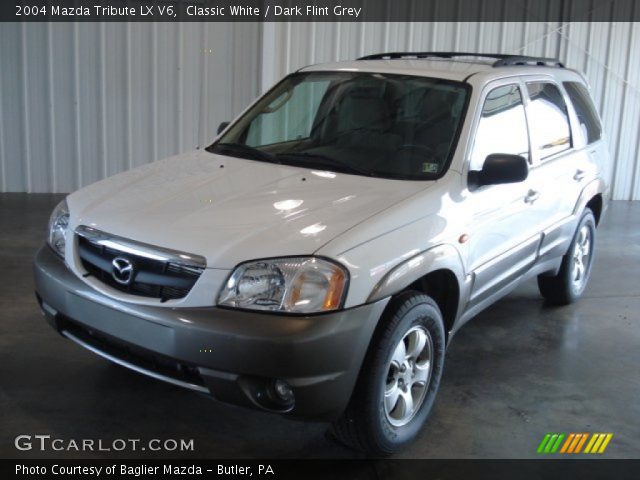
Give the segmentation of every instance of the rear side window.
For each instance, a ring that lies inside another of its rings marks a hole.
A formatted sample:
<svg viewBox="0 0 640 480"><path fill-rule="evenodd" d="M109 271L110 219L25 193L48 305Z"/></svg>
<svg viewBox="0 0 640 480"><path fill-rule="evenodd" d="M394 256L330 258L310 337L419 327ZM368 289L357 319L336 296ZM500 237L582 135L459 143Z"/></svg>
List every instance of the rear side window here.
<svg viewBox="0 0 640 480"><path fill-rule="evenodd" d="M584 138L588 144L592 143L600 139L602 135L602 127L594 104L585 85L578 82L564 82L563 84L568 95L574 107Z"/></svg>
<svg viewBox="0 0 640 480"><path fill-rule="evenodd" d="M470 170L481 170L487 155L499 153L520 155L529 161L529 143L524 105L519 87L514 84L493 89L487 96L484 103L479 124L476 132L470 164Z"/></svg>
<svg viewBox="0 0 640 480"><path fill-rule="evenodd" d="M530 99L530 105L528 110L533 146L538 153L540 158L543 159L564 151L571 147L571 140L570 127L566 104L560 90L553 83L537 82L527 83L527 88Z"/></svg>

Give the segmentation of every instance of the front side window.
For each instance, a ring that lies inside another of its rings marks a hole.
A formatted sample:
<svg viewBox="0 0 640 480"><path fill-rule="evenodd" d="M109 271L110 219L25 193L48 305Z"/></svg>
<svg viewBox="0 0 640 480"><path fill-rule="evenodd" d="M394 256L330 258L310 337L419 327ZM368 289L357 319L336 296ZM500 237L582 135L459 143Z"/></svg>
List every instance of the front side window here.
<svg viewBox="0 0 640 480"><path fill-rule="evenodd" d="M487 96L484 102L481 116L475 136L470 165L470 170L480 170L487 156L498 153L520 155L529 161L529 143L526 117L520 88L514 84L493 89Z"/></svg>
<svg viewBox="0 0 640 480"><path fill-rule="evenodd" d="M571 148L571 140L570 127L566 104L560 91L555 84L544 82L532 82L526 84L530 101L528 110L533 146L541 160Z"/></svg>
<svg viewBox="0 0 640 480"><path fill-rule="evenodd" d="M216 142L207 149L211 152L251 159L305 167L387 178L426 180L438 178L445 172L453 153L466 108L470 87L458 82L414 76L348 72L297 73L286 78L259 101Z"/></svg>
<svg viewBox="0 0 640 480"><path fill-rule="evenodd" d="M594 104L585 85L577 82L564 82L563 84L568 95L574 107L585 142L588 144L592 143L600 139L602 134L602 129L598 114Z"/></svg>

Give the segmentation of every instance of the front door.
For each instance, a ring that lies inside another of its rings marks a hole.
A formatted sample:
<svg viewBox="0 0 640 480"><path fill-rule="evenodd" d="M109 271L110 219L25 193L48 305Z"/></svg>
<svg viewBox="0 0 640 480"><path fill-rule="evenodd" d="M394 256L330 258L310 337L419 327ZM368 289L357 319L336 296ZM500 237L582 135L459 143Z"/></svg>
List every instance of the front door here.
<svg viewBox="0 0 640 480"><path fill-rule="evenodd" d="M467 251L467 270L474 277L468 308L472 308L483 303L512 284L534 263L541 236L540 232L528 215L531 208L531 185L528 179L523 182L501 185L484 186L470 192L466 201L472 211L468 228L469 236ZM469 170L480 170L487 156L496 153L521 155L530 162L531 158L523 94L518 79L491 85L485 89L483 107L477 120L473 144L470 154Z"/></svg>

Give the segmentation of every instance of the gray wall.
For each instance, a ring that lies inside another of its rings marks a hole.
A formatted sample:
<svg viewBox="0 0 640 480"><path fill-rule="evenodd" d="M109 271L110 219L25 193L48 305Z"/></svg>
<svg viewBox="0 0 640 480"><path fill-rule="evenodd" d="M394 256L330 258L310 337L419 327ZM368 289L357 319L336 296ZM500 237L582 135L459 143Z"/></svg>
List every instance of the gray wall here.
<svg viewBox="0 0 640 480"><path fill-rule="evenodd" d="M640 199L640 61L640 23L439 23L317 23L93 24L0 24L0 191L67 192L124 169L206 144L214 135L218 123L240 112L254 97L285 74L306 64L354 58L372 52L397 50L466 50L557 56L569 66L584 71L589 78L607 130L614 163L611 170L614 199Z"/></svg>
<svg viewBox="0 0 640 480"><path fill-rule="evenodd" d="M19 24L0 23L0 191L53 192L68 192L117 172L205 144L213 138L219 123L234 116L258 94L260 80L257 71L261 30L260 25L239 23L138 24L114 23L41 23Z"/></svg>

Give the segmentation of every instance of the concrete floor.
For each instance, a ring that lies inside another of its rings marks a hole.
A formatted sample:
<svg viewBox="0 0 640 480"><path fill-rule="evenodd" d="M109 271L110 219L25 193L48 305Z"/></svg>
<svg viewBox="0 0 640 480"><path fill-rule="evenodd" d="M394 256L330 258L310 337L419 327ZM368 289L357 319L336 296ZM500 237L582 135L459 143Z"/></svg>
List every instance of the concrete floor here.
<svg viewBox="0 0 640 480"><path fill-rule="evenodd" d="M415 458L511 458L536 457L535 450L545 432L611 432L615 435L604 456L608 458L640 458L640 202L614 202L599 231L597 260L586 296L572 307L547 308L537 293L535 282L529 282L470 322L456 337L449 350L439 396L427 426L415 443L398 457ZM195 457L352 457L357 454L325 439L325 425L302 422L219 404L205 397L145 377L113 365L55 334L42 318L34 298L30 262L44 236L48 214L60 196L4 194L0 196L0 442L0 457L61 457L62 453L17 452L12 441L19 434L47 434L65 439L178 438L195 439ZM150 452L124 452L119 457L151 456ZM113 452L83 456L116 457Z"/></svg>

